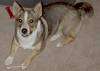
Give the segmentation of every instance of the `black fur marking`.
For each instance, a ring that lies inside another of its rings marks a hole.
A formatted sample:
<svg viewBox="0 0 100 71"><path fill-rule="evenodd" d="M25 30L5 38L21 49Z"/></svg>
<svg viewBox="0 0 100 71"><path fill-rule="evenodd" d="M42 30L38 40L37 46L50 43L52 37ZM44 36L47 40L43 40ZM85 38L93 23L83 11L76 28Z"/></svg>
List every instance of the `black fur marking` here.
<svg viewBox="0 0 100 71"><path fill-rule="evenodd" d="M73 5L63 2L56 2L54 3L53 3L46 5L42 6L45 7L49 7L55 5L66 5L64 6L68 5L72 6Z"/></svg>
<svg viewBox="0 0 100 71"><path fill-rule="evenodd" d="M86 2L80 2L76 4L75 3L74 7L76 10L80 10L83 11L87 14L92 15L93 13L93 7L91 6L92 5Z"/></svg>

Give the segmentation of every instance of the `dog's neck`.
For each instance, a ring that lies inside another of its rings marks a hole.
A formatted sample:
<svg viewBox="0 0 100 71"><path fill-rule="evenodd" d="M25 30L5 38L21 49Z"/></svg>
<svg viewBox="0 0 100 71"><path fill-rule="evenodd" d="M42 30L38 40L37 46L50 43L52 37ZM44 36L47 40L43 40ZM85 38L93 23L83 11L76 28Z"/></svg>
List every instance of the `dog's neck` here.
<svg viewBox="0 0 100 71"><path fill-rule="evenodd" d="M38 24L36 29L33 33L32 31L32 34L26 37L24 37L21 35L19 30L17 30L17 36L18 42L20 46L21 47L25 49L35 49L33 47L37 42L38 41L39 41L41 36L43 32L43 27L41 23L42 23L40 19L38 22Z"/></svg>

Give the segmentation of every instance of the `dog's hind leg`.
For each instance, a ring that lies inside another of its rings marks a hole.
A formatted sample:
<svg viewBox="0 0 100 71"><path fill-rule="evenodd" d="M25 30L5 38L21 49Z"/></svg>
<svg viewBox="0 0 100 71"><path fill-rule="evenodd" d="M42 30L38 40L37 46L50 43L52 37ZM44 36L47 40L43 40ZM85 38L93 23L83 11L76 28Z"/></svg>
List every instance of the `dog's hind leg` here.
<svg viewBox="0 0 100 71"><path fill-rule="evenodd" d="M67 44L69 44L73 41L75 40L76 36L75 31L74 30L70 30L70 31L67 35L63 35L62 38L62 39L57 45L57 47L62 47Z"/></svg>
<svg viewBox="0 0 100 71"><path fill-rule="evenodd" d="M61 23L64 24L64 27L62 27L62 32L61 30L62 34L62 37L60 38L62 38L60 43L57 44L57 47L63 47L65 45L70 43L75 40L76 37L81 29L82 25L81 20L76 17L76 19L70 22L70 19L68 23L68 20ZM66 22L67 22L67 23L66 24Z"/></svg>
<svg viewBox="0 0 100 71"><path fill-rule="evenodd" d="M69 30L68 34L64 36L64 44L68 44L75 40L75 39L79 32L82 26L82 25L81 21L78 26L77 24L77 26L72 28L72 29Z"/></svg>
<svg viewBox="0 0 100 71"><path fill-rule="evenodd" d="M19 48L17 43L15 39L15 37L12 42L12 44L10 50L10 54L9 55L5 61L5 65L9 65L12 64L14 57L18 48Z"/></svg>

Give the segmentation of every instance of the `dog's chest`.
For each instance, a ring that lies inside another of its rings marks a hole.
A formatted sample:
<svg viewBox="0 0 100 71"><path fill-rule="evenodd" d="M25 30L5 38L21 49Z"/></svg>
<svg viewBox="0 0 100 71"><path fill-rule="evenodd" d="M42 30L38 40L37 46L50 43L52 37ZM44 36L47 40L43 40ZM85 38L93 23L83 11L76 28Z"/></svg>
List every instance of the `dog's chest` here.
<svg viewBox="0 0 100 71"><path fill-rule="evenodd" d="M20 46L21 47L25 49L34 49L34 47L33 47L35 43L37 40L37 34L35 33L33 34L31 34L33 35L26 38L21 38L20 36L19 40Z"/></svg>

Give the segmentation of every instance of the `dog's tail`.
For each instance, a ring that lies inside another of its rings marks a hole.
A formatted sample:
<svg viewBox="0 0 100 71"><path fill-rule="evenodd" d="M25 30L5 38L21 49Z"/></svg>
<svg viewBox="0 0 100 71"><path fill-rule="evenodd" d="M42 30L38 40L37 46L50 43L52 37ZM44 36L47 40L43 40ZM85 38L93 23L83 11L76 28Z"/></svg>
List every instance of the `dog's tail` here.
<svg viewBox="0 0 100 71"><path fill-rule="evenodd" d="M92 5L87 2L78 2L80 3L76 3L74 6L76 10L78 10L81 16L85 16L89 17L93 16L94 12L93 7L91 6Z"/></svg>

